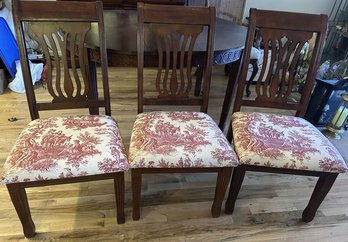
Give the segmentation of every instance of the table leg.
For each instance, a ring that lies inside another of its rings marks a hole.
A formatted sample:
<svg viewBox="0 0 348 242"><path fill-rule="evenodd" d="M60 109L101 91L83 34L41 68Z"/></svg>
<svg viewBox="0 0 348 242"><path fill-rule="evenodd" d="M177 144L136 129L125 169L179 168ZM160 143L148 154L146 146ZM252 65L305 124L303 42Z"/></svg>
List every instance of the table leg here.
<svg viewBox="0 0 348 242"><path fill-rule="evenodd" d="M90 49L88 54L89 62L89 74L91 79L90 84L90 91L88 95L88 98L91 100L98 100L97 80L96 66L96 62L92 60L91 59ZM97 107L90 107L89 110L90 114L97 115L99 115L99 108Z"/></svg>
<svg viewBox="0 0 348 242"><path fill-rule="evenodd" d="M232 99L235 85L237 81L239 67L240 65L240 59L236 61L231 63L231 69L230 69L228 82L224 99L223 106L220 118L219 124L219 128L223 131L225 127L226 121L227 118L232 104Z"/></svg>
<svg viewBox="0 0 348 242"><path fill-rule="evenodd" d="M257 61L259 60L255 59L250 59L250 64L251 64L253 68L252 73L249 80L247 81L246 90L246 96L249 97L250 97L251 92L250 90L250 86L252 83L259 69L258 68Z"/></svg>
<svg viewBox="0 0 348 242"><path fill-rule="evenodd" d="M195 74L196 78L196 82L194 95L196 96L200 96L201 92L201 87L203 76L203 67L201 65L197 65L197 68Z"/></svg>

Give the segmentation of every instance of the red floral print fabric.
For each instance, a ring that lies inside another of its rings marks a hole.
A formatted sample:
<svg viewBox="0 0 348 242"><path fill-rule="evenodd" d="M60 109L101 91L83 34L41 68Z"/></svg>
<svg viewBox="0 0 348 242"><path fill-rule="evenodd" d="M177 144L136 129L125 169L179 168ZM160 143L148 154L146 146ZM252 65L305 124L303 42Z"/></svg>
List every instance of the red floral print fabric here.
<svg viewBox="0 0 348 242"><path fill-rule="evenodd" d="M345 161L337 150L331 143L320 131L307 121L299 117L260 113L235 112L232 116L232 124L235 149L241 164L246 164L282 168L342 173L348 171Z"/></svg>
<svg viewBox="0 0 348 242"><path fill-rule="evenodd" d="M43 119L37 119L29 123L28 127L22 131L15 145L9 155L4 165L3 173L1 175L1 183L27 182L41 180L59 179L71 177L76 177L109 173L128 170L129 166L125 151L118 127L114 119L108 116L98 115L88 115L84 116L54 117Z"/></svg>
<svg viewBox="0 0 348 242"><path fill-rule="evenodd" d="M239 163L237 157L227 140L216 124L207 114L198 112L151 112L149 113L143 113L138 115L133 128L130 145L129 154L129 160L132 168L177 168L200 167L236 167Z"/></svg>

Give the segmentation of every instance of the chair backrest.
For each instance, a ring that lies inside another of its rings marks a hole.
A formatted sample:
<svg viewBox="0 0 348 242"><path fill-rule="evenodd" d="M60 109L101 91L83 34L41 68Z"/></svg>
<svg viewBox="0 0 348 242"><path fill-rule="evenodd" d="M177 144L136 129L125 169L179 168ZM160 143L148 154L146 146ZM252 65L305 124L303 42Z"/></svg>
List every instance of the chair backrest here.
<svg viewBox="0 0 348 242"><path fill-rule="evenodd" d="M155 5L138 3L138 30L137 34L138 70L138 113L143 112L143 105L185 105L200 106L201 112L207 112L211 75L213 52L215 29L215 7L206 8L181 6L172 6L169 8L163 5ZM144 30L146 27L153 36L156 41L156 50L158 58L158 64L157 75L151 83L155 94L151 96L146 93L144 89L144 76L143 71L144 67L145 41ZM204 55L202 95L196 97L193 95L192 66L195 45L197 45L197 37L204 31L204 41L200 41L200 44L205 43L199 55Z"/></svg>
<svg viewBox="0 0 348 242"><path fill-rule="evenodd" d="M242 65L239 75L237 92L233 112L240 111L241 106L247 106L273 108L291 110L296 110L296 116L303 117L305 113L314 83L317 68L320 58L327 28L327 15L320 15L251 9L250 14L249 24L245 48L243 56ZM256 97L248 98L244 98L243 95L246 84L249 66L251 49L253 44L256 31L261 38L264 46L263 53L262 64L258 78L253 79L256 81L255 90ZM297 102L293 102L290 96L292 92L299 75L297 67L303 47L313 38L315 38L312 55L308 57L308 64L306 73L302 73L305 85L303 93L299 97Z"/></svg>
<svg viewBox="0 0 348 242"><path fill-rule="evenodd" d="M103 17L103 7L101 2L67 2L45 1L31 1L13 0L13 13L20 54L21 64L28 103L32 120L33 119L39 118L39 111L46 110L89 108L91 114L99 114L99 107L105 107L105 115L111 115L107 67L107 63ZM37 102L34 90L28 59L28 52L25 41L25 36L23 30L23 23L27 23L30 28L35 35L42 48L47 68L47 90L53 100L46 102ZM96 23L100 47L100 55L103 92L102 97L98 98L97 91L97 83L94 63L90 61L89 54L86 43L86 35L91 30L92 23Z"/></svg>

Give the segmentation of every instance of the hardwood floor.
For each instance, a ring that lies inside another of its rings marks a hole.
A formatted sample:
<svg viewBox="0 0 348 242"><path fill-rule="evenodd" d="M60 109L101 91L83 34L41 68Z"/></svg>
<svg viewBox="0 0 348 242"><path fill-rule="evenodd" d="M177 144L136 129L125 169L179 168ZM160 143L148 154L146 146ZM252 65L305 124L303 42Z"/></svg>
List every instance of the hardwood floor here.
<svg viewBox="0 0 348 242"><path fill-rule="evenodd" d="M348 175L340 175L312 222L307 224L301 222L301 216L316 182L316 178L285 175L254 173L249 172L246 176L237 201L236 208L232 216L223 214L218 218L211 218L210 209L214 194L216 174L206 174L144 175L141 218L138 222L131 219L131 191L130 176L126 173L126 224L117 225L115 216L113 180L27 189L32 215L38 234L31 240L48 241L348 241ZM132 68L110 68L109 75L111 86L112 110L113 115L118 121L125 143L129 145L130 133L136 114L136 70ZM0 98L0 167L1 167L21 130L30 120L25 94L17 94L7 90ZM6 186L0 186L0 241L27 241L23 235L21 225L9 197ZM223 96L227 80L223 75L223 68L214 68L209 114L218 122ZM37 90L44 99L47 90L38 87ZM15 122L7 121L13 116L19 120Z"/></svg>

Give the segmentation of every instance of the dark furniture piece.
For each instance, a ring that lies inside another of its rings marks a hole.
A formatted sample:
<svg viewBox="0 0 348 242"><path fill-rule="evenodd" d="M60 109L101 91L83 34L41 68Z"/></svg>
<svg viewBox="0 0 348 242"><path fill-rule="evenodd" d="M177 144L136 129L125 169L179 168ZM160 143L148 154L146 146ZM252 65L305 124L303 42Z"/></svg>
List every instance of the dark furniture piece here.
<svg viewBox="0 0 348 242"><path fill-rule="evenodd" d="M29 187L34 187L63 184L108 179L114 179L115 187L117 214L117 223L125 223L124 206L124 171L128 170L129 165L120 134L116 122L111 116L104 29L103 22L103 10L101 2L80 2L28 1L14 0L13 5L14 19L28 104L32 120L21 133L14 147L5 162L1 182L6 184L12 201L23 227L25 237L35 237L35 226L32 219L25 189ZM47 90L53 101L37 100L34 90L29 67L23 27L24 22L30 24L31 29L37 36L45 55L47 67ZM99 98L94 95L97 88L91 68L85 43L85 37L90 28L92 22L98 26L101 58L102 91ZM91 115L55 116L46 118L39 118L39 111L69 109L78 109L89 108ZM105 115L97 115L99 107L105 110Z"/></svg>
<svg viewBox="0 0 348 242"><path fill-rule="evenodd" d="M341 95L344 93L348 93L348 80L328 80L316 79L317 83L311 96L307 110L304 117L306 120L317 126L321 126L325 125L331 121L335 113L343 101Z"/></svg>
<svg viewBox="0 0 348 242"><path fill-rule="evenodd" d="M106 43L108 54L108 64L112 66L137 66L137 42L136 37L137 33L137 11L135 10L113 9L115 10L104 10L104 21L106 36ZM230 63L239 59L242 49L243 51L246 36L247 28L220 18L216 18L216 27L213 64L223 64ZM144 48L146 61L145 62L146 66L156 67L158 58L157 59L156 41L152 32L148 31L148 27L145 27L145 46ZM208 33L204 30L197 40L197 44L194 48L193 61L200 62L202 63L202 60L196 60L200 57L200 52L204 51L206 34ZM99 46L97 35L97 29L92 27L91 32L87 35L88 43L92 46ZM167 6L171 8L176 6ZM98 57L98 53L96 53L96 57Z"/></svg>
<svg viewBox="0 0 348 242"><path fill-rule="evenodd" d="M136 48L137 14L135 10L125 10L120 9L116 10L108 10L104 11L104 19L106 35L106 44L108 52L108 62L110 66L137 66ZM237 75L239 65L239 61L245 42L247 28L220 18L216 18L216 25L213 64L218 65L222 65L230 63L232 69L229 73L229 79L219 124L219 128L224 128L232 102L232 86ZM146 67L156 67L158 61L155 38L145 25L145 46L144 44L145 60L144 62ZM204 61L202 53L205 45L204 41L207 31L203 29L203 33L197 38L197 43L194 47L192 57L192 65L199 66L198 70L196 74L198 79L202 79L202 64ZM88 43L92 46L98 46L96 31L93 27L88 36ZM95 50L94 58L99 60L99 53ZM200 93L200 86L197 85L196 95Z"/></svg>
<svg viewBox="0 0 348 242"><path fill-rule="evenodd" d="M162 5L151 5L139 3L138 9L138 115L133 127L128 157L132 168L133 219L137 221L140 217L140 205L142 174L154 173L217 172L218 174L214 202L212 206L212 217L220 216L221 206L233 167L238 164L235 154L224 135L212 119L206 114L208 106L209 93L211 78L215 25L215 11L214 7L206 8L173 6L169 9ZM204 56L203 71L203 90L201 96L194 96L192 88L192 60L195 46L200 43L198 39L204 28L208 32L204 35L205 45L200 47ZM144 80L145 50L147 42L146 34L150 27L153 31L158 56L157 65L157 75L151 80ZM199 107L201 112L174 111L168 112L143 112L143 106L158 106L169 105L194 106Z"/></svg>
<svg viewBox="0 0 348 242"><path fill-rule="evenodd" d="M102 0L103 5L104 9L124 8L127 9L136 9L137 3L137 2L141 2L154 4L173 5L184 5L186 4L186 0ZM70 0L59 0L62 1L72 1ZM87 1L85 0L76 0L79 1ZM95 1L93 0L86 0L89 1Z"/></svg>
<svg viewBox="0 0 348 242"><path fill-rule="evenodd" d="M246 171L268 172L310 176L315 176L319 178L309 202L301 217L304 222L308 222L313 219L318 208L333 184L339 173L347 171L347 167L342 157L332 144L312 125L303 118L307 107L323 45L327 26L327 15L319 15L271 11L250 9L250 21L241 72L238 81L238 87L232 115L232 124L229 130L228 137L231 141L233 130L234 147L241 164L234 169L229 193L226 205L225 213L229 214L233 212L236 200L244 178ZM255 90L256 97L246 99L242 96L246 85L246 77L250 60L250 50L252 46L256 29L264 41L270 44L264 47L264 57L268 56L268 51L272 51L269 69L263 64L260 76L256 81ZM315 43L312 54L303 93L298 103L294 103L288 100L294 84L294 71L303 45L315 35ZM241 106L275 109L296 110L296 117L276 114L269 114L257 112L241 112ZM270 81L265 85L261 82L265 78ZM286 38L281 43L281 38Z"/></svg>

